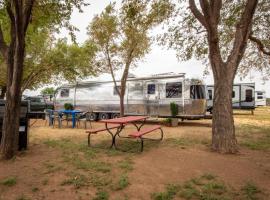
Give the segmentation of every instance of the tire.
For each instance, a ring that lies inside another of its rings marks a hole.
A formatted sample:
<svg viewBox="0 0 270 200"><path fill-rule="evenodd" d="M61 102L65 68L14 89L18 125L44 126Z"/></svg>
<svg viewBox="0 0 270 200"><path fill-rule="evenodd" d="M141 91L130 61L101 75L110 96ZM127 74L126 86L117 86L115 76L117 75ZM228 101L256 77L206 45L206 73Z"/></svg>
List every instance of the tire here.
<svg viewBox="0 0 270 200"><path fill-rule="evenodd" d="M96 121L97 119L97 114L95 113L89 113L88 116L91 121Z"/></svg>
<svg viewBox="0 0 270 200"><path fill-rule="evenodd" d="M111 116L112 119L117 118L121 117L120 116L120 114L118 113L113 113Z"/></svg>
<svg viewBox="0 0 270 200"><path fill-rule="evenodd" d="M107 113L100 113L99 116L99 120L102 120L109 119L109 114Z"/></svg>

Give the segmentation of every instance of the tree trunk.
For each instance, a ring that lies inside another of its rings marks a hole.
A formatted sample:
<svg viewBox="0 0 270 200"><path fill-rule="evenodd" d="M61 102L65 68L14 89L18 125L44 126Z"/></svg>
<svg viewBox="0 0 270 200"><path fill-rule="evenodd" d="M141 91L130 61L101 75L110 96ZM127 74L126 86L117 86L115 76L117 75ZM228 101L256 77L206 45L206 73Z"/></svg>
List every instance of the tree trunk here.
<svg viewBox="0 0 270 200"><path fill-rule="evenodd" d="M1 144L0 148L3 159L11 159L15 154L18 148L19 128L20 113L21 93L21 83L23 71L23 67L24 57L25 46L24 39L18 37L19 42L16 43L14 54L12 48L8 54L7 73L7 86L6 101L4 118L3 122L3 126Z"/></svg>
<svg viewBox="0 0 270 200"><path fill-rule="evenodd" d="M6 94L7 89L6 86L4 86L1 88L1 92L0 99L4 99L4 98Z"/></svg>
<svg viewBox="0 0 270 200"><path fill-rule="evenodd" d="M238 150L237 145L237 141L235 135L235 131L233 115L232 104L232 98L233 84L234 76L231 75L230 70L226 70L230 67L228 66L223 66L221 71L223 71L222 75L218 77L220 78L215 77L214 90L213 114L212 135L212 150L222 153L236 153Z"/></svg>
<svg viewBox="0 0 270 200"><path fill-rule="evenodd" d="M124 95L120 94L120 117L123 117L124 115Z"/></svg>

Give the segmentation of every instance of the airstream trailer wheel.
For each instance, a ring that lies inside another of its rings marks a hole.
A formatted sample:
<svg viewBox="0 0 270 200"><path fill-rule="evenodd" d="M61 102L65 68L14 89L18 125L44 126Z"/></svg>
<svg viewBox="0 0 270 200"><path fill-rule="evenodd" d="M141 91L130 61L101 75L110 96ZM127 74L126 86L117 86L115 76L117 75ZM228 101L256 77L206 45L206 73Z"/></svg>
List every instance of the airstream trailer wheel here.
<svg viewBox="0 0 270 200"><path fill-rule="evenodd" d="M97 119L97 114L95 113L89 113L88 116L91 121L96 121Z"/></svg>
<svg viewBox="0 0 270 200"><path fill-rule="evenodd" d="M112 119L117 118L121 117L120 116L120 114L118 113L113 113L111 116Z"/></svg>
<svg viewBox="0 0 270 200"><path fill-rule="evenodd" d="M109 119L109 114L107 113L100 113L99 116L99 120Z"/></svg>

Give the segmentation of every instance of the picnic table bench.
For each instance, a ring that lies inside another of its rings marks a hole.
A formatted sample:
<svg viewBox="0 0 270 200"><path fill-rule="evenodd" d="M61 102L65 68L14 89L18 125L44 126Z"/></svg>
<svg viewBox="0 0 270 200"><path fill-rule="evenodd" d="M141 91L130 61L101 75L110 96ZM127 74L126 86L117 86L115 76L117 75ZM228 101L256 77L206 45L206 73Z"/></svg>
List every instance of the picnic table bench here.
<svg viewBox="0 0 270 200"><path fill-rule="evenodd" d="M145 123L145 122L148 117L144 116L129 116L127 117L115 118L113 119L101 120L101 122L105 123L105 127L103 128L91 129L86 131L87 134L88 132L88 144L90 147L90 137L92 134L96 134L100 132L106 131L111 135L112 139L111 148L114 146L116 149L116 136L120 137L121 138L127 138L140 139L141 143L141 153L143 150L144 145L144 141L145 139L152 140L162 140L163 138L163 131L160 125L156 125L151 127L142 128ZM132 124L136 127L137 131L135 131L127 136L120 136L120 134L124 128L127 124ZM159 139L149 138L143 136L154 131L159 129L161 133L161 137ZM115 133L114 134L111 130L113 129L117 129ZM140 122L140 125L136 124Z"/></svg>

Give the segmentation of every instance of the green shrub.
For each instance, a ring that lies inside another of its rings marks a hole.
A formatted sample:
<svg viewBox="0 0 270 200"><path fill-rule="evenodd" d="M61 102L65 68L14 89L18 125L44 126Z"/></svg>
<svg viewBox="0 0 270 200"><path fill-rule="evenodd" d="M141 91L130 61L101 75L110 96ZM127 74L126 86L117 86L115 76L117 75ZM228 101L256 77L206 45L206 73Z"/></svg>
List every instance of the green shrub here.
<svg viewBox="0 0 270 200"><path fill-rule="evenodd" d="M178 106L175 102L171 102L170 104L170 108L172 117L176 117L178 114Z"/></svg>
<svg viewBox="0 0 270 200"><path fill-rule="evenodd" d="M74 106L70 103L65 103L64 105L64 109L67 110L73 110L74 108Z"/></svg>

